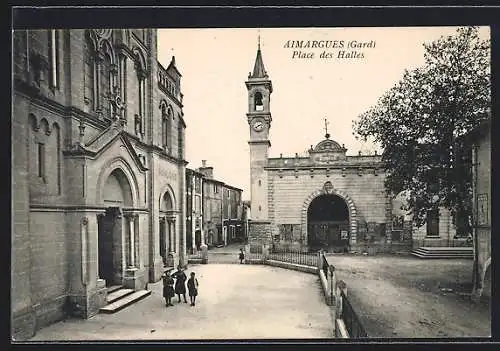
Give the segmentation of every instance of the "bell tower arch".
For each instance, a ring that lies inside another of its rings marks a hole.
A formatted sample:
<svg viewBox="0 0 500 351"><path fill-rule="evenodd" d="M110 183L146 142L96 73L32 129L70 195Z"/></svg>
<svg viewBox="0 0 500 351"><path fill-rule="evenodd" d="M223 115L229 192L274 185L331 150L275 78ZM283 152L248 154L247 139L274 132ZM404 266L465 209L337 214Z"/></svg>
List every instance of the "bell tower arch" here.
<svg viewBox="0 0 500 351"><path fill-rule="evenodd" d="M245 82L248 92L248 104L247 121L249 125L250 133L249 147L250 151L251 202L253 211L252 212L253 219L258 220L262 220L267 219L268 215L267 186L267 174L264 168L267 163L269 149L271 145L269 138L269 132L272 119L270 109L270 96L272 92L272 83L264 67L260 45L260 35L259 40L256 58L253 71L249 73L247 81Z"/></svg>

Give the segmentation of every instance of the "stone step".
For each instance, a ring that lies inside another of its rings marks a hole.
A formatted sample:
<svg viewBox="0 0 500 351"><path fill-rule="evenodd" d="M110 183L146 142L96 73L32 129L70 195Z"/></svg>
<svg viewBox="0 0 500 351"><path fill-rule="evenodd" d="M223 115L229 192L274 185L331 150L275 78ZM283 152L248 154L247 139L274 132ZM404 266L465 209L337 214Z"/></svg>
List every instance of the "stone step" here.
<svg viewBox="0 0 500 351"><path fill-rule="evenodd" d="M148 296L152 294L150 290L139 290L116 301L101 308L99 312L109 314L117 312L122 309Z"/></svg>
<svg viewBox="0 0 500 351"><path fill-rule="evenodd" d="M109 286L107 289L108 294L112 293L122 288L122 286L120 285L112 285L114 286Z"/></svg>
<svg viewBox="0 0 500 351"><path fill-rule="evenodd" d="M474 248L470 247L420 247L419 249L430 251L438 251L442 250L447 251L470 251Z"/></svg>
<svg viewBox="0 0 500 351"><path fill-rule="evenodd" d="M412 255L423 259L473 259L473 255L471 254L449 254L451 253L445 254L431 254L419 252L416 250L411 252Z"/></svg>
<svg viewBox="0 0 500 351"><path fill-rule="evenodd" d="M113 303L121 298L122 298L133 293L134 291L133 289L129 289L124 288L111 292L113 293L108 293L107 298L107 302L108 304L112 304Z"/></svg>

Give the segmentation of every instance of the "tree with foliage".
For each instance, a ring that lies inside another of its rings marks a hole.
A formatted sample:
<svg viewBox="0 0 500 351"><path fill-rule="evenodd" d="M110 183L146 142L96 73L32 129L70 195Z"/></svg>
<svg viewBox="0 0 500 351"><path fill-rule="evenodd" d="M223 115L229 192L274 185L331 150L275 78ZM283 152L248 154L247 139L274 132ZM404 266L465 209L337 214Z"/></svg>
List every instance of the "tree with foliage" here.
<svg viewBox="0 0 500 351"><path fill-rule="evenodd" d="M382 159L385 163L387 174L385 185L389 193L395 195L403 191L407 194L407 208L413 215L414 222L418 227L425 223L427 212L442 206L448 208L455 219L460 220L455 222L459 231L466 232L470 231L470 218L472 211L471 167L470 156L463 144L461 137L490 117L490 41L479 38L478 27L462 27L452 36L442 37L433 42L424 44L425 52L425 65L412 71L405 70L402 79L379 99L378 103L362 114L353 124L356 137L365 140L372 138L383 147Z"/></svg>

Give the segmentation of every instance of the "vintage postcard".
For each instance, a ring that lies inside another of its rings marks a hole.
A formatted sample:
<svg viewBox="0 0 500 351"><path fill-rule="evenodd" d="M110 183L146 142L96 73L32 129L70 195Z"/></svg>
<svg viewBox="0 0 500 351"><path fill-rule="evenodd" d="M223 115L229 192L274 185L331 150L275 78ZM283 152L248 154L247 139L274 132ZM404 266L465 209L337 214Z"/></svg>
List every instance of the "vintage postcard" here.
<svg viewBox="0 0 500 351"><path fill-rule="evenodd" d="M34 28L12 30L12 158L11 336L17 342L92 341L322 340L387 338L392 339L491 337L491 68L489 26L178 28Z"/></svg>

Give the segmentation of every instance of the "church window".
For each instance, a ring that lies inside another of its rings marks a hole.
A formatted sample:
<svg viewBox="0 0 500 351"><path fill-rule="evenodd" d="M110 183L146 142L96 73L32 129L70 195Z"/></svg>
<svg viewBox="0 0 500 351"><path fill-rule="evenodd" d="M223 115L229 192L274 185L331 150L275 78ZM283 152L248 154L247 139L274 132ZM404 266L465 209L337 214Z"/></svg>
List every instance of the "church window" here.
<svg viewBox="0 0 500 351"><path fill-rule="evenodd" d="M58 87L59 75L59 57L58 53L59 49L59 44L58 40L59 38L57 30L53 29L49 31L49 53L50 61L49 59L50 75L50 87L54 88Z"/></svg>
<svg viewBox="0 0 500 351"><path fill-rule="evenodd" d="M102 63L100 68L99 83L100 106L105 117L110 118L110 109L109 94L111 90L111 58L108 53L104 53L102 60Z"/></svg>
<svg viewBox="0 0 500 351"><path fill-rule="evenodd" d="M134 49L135 59L135 65L137 77L137 83L136 92L137 96L136 101L138 108L138 119L135 131L136 135L144 136L145 132L146 97L146 90L145 86L146 82L146 64L143 56L139 49Z"/></svg>
<svg viewBox="0 0 500 351"><path fill-rule="evenodd" d="M38 143L38 177L44 178L45 176L45 144L41 143Z"/></svg>
<svg viewBox="0 0 500 351"><path fill-rule="evenodd" d="M182 124L181 126L179 122L178 133L178 146L179 158L182 159L183 159L184 155L184 138Z"/></svg>
<svg viewBox="0 0 500 351"><path fill-rule="evenodd" d="M262 111L263 109L263 98L261 93L260 92L256 92L254 96L254 110L257 111Z"/></svg>
<svg viewBox="0 0 500 351"><path fill-rule="evenodd" d="M165 104L161 104L162 132L162 145L164 150L167 150L169 145L168 146L169 141L168 134L169 122L168 117L167 108Z"/></svg>
<svg viewBox="0 0 500 351"><path fill-rule="evenodd" d="M439 210L437 209L434 209L427 211L426 222L426 232L427 236L439 236Z"/></svg>
<svg viewBox="0 0 500 351"><path fill-rule="evenodd" d="M84 99L86 103L90 108L90 110L94 110L95 106L94 104L95 100L94 96L95 92L94 83L95 63L91 44L89 40L85 40L84 45Z"/></svg>

